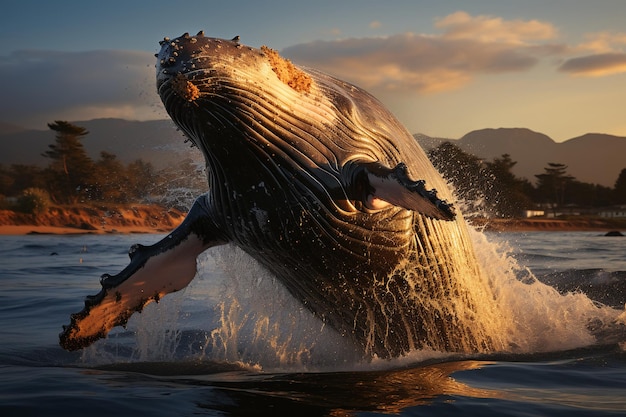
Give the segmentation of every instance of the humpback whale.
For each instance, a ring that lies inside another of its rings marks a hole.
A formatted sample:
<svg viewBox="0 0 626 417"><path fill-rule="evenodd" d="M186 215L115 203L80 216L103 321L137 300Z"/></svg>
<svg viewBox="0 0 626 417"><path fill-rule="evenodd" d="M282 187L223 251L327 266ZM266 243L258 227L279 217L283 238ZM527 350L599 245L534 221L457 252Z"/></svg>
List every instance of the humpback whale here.
<svg viewBox="0 0 626 417"><path fill-rule="evenodd" d="M183 223L160 241L150 246L131 246L129 265L116 275L102 275L100 293L86 297L84 309L73 316L60 335L60 345L67 350L81 349L106 336L113 327L123 325L147 304L188 285L196 274L196 257L213 246L234 243L269 270L305 308L357 346L364 358L400 356L418 348L452 352L485 352L502 349L501 342L489 332L489 322L498 319L481 300L492 295L478 265L463 215L453 206L454 195L410 133L379 101L361 88L313 69L299 67L269 47L253 48L240 43L238 37L231 40L212 38L202 33L161 40L156 67L156 85L159 96L174 123L205 157L209 191L198 197Z"/></svg>

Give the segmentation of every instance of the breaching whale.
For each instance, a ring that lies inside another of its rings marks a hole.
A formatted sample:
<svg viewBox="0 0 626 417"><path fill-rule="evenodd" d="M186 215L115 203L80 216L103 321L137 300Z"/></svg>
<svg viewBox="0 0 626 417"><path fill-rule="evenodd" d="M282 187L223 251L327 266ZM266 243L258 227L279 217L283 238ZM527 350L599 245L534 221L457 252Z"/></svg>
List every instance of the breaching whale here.
<svg viewBox="0 0 626 417"><path fill-rule="evenodd" d="M102 275L100 293L86 298L84 310L74 315L59 337L61 346L69 350L80 349L105 336L113 326L124 325L132 314L167 294L184 288L196 275L196 256L214 246L230 243L238 246L266 267L302 305L361 349L364 357L394 357L419 349L459 352L484 352L503 348L487 331L486 307L480 302L488 285L479 268L462 214L452 204L453 194L409 132L377 99L358 87L312 69L298 67L268 47L257 49L240 44L238 38L231 40L211 38L201 33L162 40L156 67L157 90L170 117L190 141L202 151L206 161L208 192L198 197L183 223L160 241L151 246L134 245L130 250L130 264L117 275Z"/></svg>

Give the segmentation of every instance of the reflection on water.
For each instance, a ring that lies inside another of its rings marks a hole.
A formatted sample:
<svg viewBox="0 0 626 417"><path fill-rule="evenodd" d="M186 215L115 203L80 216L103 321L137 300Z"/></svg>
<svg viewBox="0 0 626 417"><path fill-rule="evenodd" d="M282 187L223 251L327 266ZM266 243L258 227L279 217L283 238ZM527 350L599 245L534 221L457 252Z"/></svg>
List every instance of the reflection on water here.
<svg viewBox="0 0 626 417"><path fill-rule="evenodd" d="M107 366L98 369L143 373L148 378L158 377L162 382L183 383L189 387L207 387L206 397L195 398L198 408L218 410L236 415L258 415L262 412L270 412L274 415L325 415L342 416L365 411L389 414L399 414L406 408L428 404L434 400L443 396L453 402L453 397L486 398L498 398L502 394L495 390L472 387L453 378L452 373L478 369L491 362L459 361L383 371L355 372L269 374L250 373L231 364L223 365L212 363L132 363Z"/></svg>

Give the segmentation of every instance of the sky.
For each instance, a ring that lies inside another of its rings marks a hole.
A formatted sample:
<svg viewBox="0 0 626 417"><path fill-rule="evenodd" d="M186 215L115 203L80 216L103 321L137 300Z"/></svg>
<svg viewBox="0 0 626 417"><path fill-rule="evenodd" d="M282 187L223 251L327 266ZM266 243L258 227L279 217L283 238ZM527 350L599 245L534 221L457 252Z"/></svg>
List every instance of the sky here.
<svg viewBox="0 0 626 417"><path fill-rule="evenodd" d="M106 117L146 120L167 118L156 93L154 59L161 39L204 30L207 36L228 38L241 35L241 43L255 47L267 45L298 64L319 69L364 88L381 100L412 133L456 139L477 128L522 127L546 134L559 142L591 132L626 136L626 0L530 0L518 1L454 0L360 1L354 0L264 1L232 0L68 1L8 0L3 5L0 20L0 92L0 122L36 129L46 129L46 123L56 120L78 121Z"/></svg>

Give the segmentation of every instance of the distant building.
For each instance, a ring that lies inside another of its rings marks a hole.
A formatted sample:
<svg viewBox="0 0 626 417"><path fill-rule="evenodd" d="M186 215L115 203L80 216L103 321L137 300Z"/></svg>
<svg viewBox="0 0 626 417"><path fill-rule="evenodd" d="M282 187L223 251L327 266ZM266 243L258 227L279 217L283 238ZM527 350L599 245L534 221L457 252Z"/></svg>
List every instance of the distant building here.
<svg viewBox="0 0 626 417"><path fill-rule="evenodd" d="M546 215L544 210L525 210L522 212L522 216L526 218L534 217L538 217Z"/></svg>
<svg viewBox="0 0 626 417"><path fill-rule="evenodd" d="M626 206L614 206L616 207L611 207L605 208L597 212L599 217L608 218L626 218Z"/></svg>

